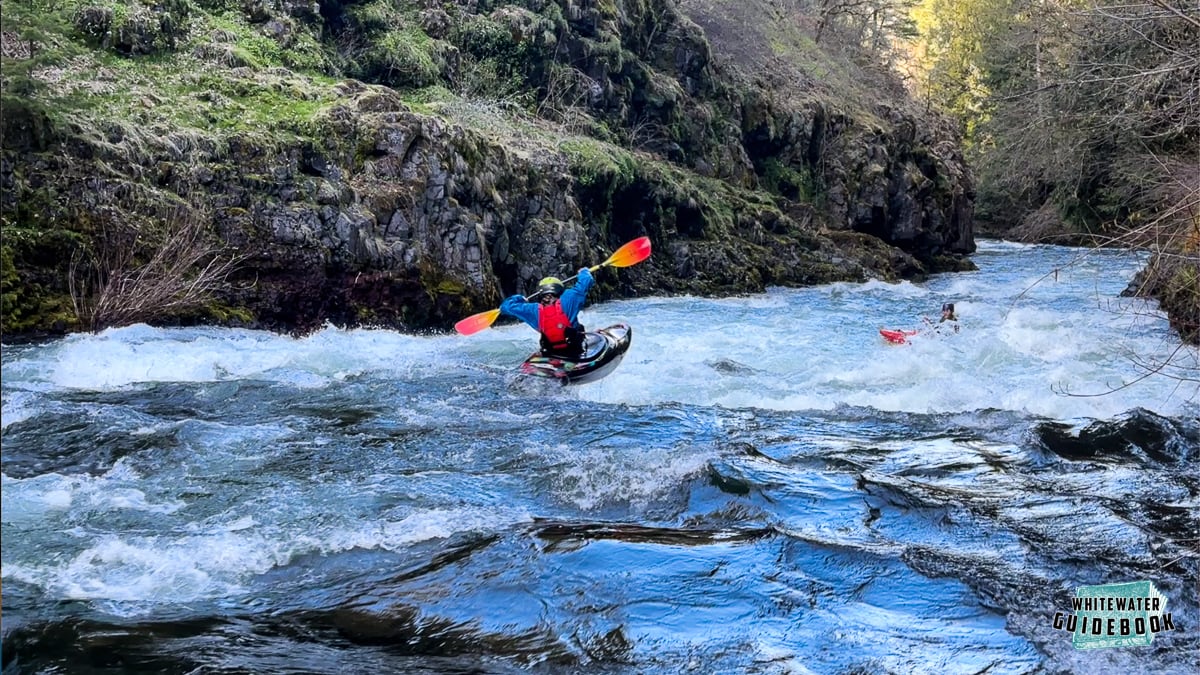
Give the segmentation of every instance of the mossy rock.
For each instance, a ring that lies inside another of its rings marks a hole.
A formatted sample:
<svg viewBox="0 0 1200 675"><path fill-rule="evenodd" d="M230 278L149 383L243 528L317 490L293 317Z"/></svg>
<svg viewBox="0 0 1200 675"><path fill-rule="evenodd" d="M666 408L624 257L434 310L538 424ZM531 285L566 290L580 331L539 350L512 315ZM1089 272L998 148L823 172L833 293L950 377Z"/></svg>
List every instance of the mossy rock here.
<svg viewBox="0 0 1200 675"><path fill-rule="evenodd" d="M26 248L24 243L13 246L6 240L0 247L0 328L6 334L60 332L79 329L79 324L70 295L65 291L35 280L36 274L19 268L18 250Z"/></svg>
<svg viewBox="0 0 1200 675"><path fill-rule="evenodd" d="M1158 295L1161 307L1167 314L1172 327L1176 329L1183 341L1193 344L1200 344L1200 262L1177 262Z"/></svg>
<svg viewBox="0 0 1200 675"><path fill-rule="evenodd" d="M0 139L6 151L45 151L57 139L56 126L51 117L49 110L42 103L20 96L13 96L6 92L0 98Z"/></svg>

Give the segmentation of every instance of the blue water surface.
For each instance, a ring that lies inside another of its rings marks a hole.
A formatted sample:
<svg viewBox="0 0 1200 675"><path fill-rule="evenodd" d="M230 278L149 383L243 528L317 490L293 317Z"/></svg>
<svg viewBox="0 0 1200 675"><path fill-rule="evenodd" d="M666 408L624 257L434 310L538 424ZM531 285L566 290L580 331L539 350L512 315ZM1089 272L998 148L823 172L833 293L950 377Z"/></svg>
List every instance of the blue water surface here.
<svg viewBox="0 0 1200 675"><path fill-rule="evenodd" d="M1191 672L1197 648L1198 361L1195 348L1181 345L1154 302L1120 296L1142 261L1133 253L983 242L974 272L938 276L925 283L838 284L733 298L657 297L590 305L580 318L591 328L628 321L635 333L623 365L599 383L562 388L520 377L515 368L536 345L534 332L513 322L471 337L329 327L303 338L236 329L130 327L3 349L3 656L6 672L579 672L628 673ZM1081 652L1049 624L1081 585L1149 579L1168 597L1178 629L1145 648ZM878 328L923 328L945 302L956 302L960 332L923 332L905 346L882 341Z"/></svg>

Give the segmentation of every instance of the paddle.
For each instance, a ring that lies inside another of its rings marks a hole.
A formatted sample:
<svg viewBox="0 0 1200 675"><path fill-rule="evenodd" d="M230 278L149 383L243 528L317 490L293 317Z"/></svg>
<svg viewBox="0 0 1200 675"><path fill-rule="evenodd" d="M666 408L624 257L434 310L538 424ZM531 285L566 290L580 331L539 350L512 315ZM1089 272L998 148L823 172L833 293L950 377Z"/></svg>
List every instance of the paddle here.
<svg viewBox="0 0 1200 675"><path fill-rule="evenodd" d="M651 243L649 237L641 237L623 245L601 264L588 269L593 272L605 267L628 267L644 261L651 255ZM456 331L464 335L471 335L491 326L500 315L500 309L495 309L476 314L459 321L455 325ZM563 284L575 280L577 275L564 280ZM533 299L534 295L526 296L527 300Z"/></svg>

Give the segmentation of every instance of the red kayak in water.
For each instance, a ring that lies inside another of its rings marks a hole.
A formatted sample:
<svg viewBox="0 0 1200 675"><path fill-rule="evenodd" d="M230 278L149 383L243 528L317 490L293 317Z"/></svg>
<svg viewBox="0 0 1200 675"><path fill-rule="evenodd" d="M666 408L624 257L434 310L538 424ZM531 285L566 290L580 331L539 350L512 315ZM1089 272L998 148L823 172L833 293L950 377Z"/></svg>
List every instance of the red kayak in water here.
<svg viewBox="0 0 1200 675"><path fill-rule="evenodd" d="M903 330L879 329L879 333L887 342L895 344L907 344L908 338L919 333L919 330Z"/></svg>

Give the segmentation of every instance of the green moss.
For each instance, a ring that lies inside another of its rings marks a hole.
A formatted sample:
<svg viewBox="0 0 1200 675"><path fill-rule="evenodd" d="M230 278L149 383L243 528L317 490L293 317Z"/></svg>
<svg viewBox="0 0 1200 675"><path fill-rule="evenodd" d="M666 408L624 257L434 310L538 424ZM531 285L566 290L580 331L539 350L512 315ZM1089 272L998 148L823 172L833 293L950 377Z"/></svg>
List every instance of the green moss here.
<svg viewBox="0 0 1200 675"><path fill-rule="evenodd" d="M467 289L463 282L449 275L446 271L430 260L426 259L418 263L418 274L422 288L431 305L438 305L451 298L454 305L461 305ZM401 315L405 315L403 309Z"/></svg>
<svg viewBox="0 0 1200 675"><path fill-rule="evenodd" d="M809 167L805 166L798 170L791 165L782 163L775 157L770 157L763 163L761 174L762 186L769 191L782 196L793 201L812 203L817 199L818 193L817 181Z"/></svg>
<svg viewBox="0 0 1200 675"><path fill-rule="evenodd" d="M243 5L243 0L191 0L199 7L214 13L224 13L235 12L241 9Z"/></svg>
<svg viewBox="0 0 1200 675"><path fill-rule="evenodd" d="M240 57L245 65L259 69L285 65L285 50L274 40L260 33L247 23L239 13L227 12L221 15L209 16L207 20L208 32L211 36L213 30L220 31L220 34L232 36L234 40L231 45L233 53ZM212 39L204 36L203 40Z"/></svg>
<svg viewBox="0 0 1200 675"><path fill-rule="evenodd" d="M1193 344L1200 344L1200 266L1194 263L1180 263L1167 282L1160 298L1160 303L1167 313L1171 324L1179 333L1184 341Z"/></svg>
<svg viewBox="0 0 1200 675"><path fill-rule="evenodd" d="M20 276L16 269L12 249L6 244L1 244L0 249L0 302L3 308L0 308L5 324L20 319L21 293Z"/></svg>
<svg viewBox="0 0 1200 675"><path fill-rule="evenodd" d="M28 147L37 150L46 150L54 138L56 124L54 113L39 101L23 96L13 96L6 92L0 95L0 126L7 149L17 149Z"/></svg>
<svg viewBox="0 0 1200 675"><path fill-rule="evenodd" d="M251 79L234 78L218 73L178 74L173 83L172 104L167 111L178 125L210 131L214 129L227 131L252 132L268 135L288 131L303 135L313 132L313 122L318 112L334 102L339 96L324 82L304 77Z"/></svg>
<svg viewBox="0 0 1200 675"><path fill-rule="evenodd" d="M336 81L315 76L291 75L261 71L282 66L298 70L329 70L324 48L309 31L296 30L288 50L259 32L236 13L228 12L220 15L203 15L195 19L194 41L189 46L207 54L227 54L235 62L250 66L255 72L232 73L221 68L197 64L190 52L129 59L100 50L80 50L60 35L37 48L35 59L5 59L0 64L5 80L5 91L30 100L24 107L37 105L54 127L73 124L85 129L101 125L104 119L139 128L168 120L173 126L196 129L205 132L250 132L263 135L311 133L314 114L340 95L332 88ZM29 77L30 71L43 59L53 64L55 75L50 84ZM49 25L50 19L30 16L23 5L16 2L14 15L37 26ZM69 24L59 21L56 30L70 32ZM16 109L6 99L5 112ZM35 33L28 25L17 29Z"/></svg>
<svg viewBox="0 0 1200 675"><path fill-rule="evenodd" d="M307 32L302 32L295 39L283 52L282 57L283 65L293 70L312 73L329 73L332 69L332 65L321 43L311 34Z"/></svg>
<svg viewBox="0 0 1200 675"><path fill-rule="evenodd" d="M5 333L73 329L79 326L71 299L65 289L53 287L42 278L34 274L37 270L55 266L64 267L79 235L58 229L46 232L32 228L4 226L4 239L0 246L0 324Z"/></svg>
<svg viewBox="0 0 1200 675"><path fill-rule="evenodd" d="M619 9L615 0L599 0L596 5L599 11L601 16L607 19L616 19L619 14Z"/></svg>
<svg viewBox="0 0 1200 675"><path fill-rule="evenodd" d="M533 111L538 97L543 95L547 74L558 66L550 55L557 44L557 30L552 20L523 8L507 5L489 15L466 15L458 22L451 38L460 49L463 58L455 86L467 97L488 98L515 102Z"/></svg>
<svg viewBox="0 0 1200 675"><path fill-rule="evenodd" d="M401 98L406 105L415 112L428 115L437 115L446 104L457 101L459 97L440 83L431 86L405 90L401 94Z"/></svg>
<svg viewBox="0 0 1200 675"><path fill-rule="evenodd" d="M353 308L356 322L360 325L370 325L376 318L376 313L370 306L364 305L354 305Z"/></svg>
<svg viewBox="0 0 1200 675"><path fill-rule="evenodd" d="M467 287L462 282L452 279L442 279L437 285L434 292L438 294L459 296L465 293Z"/></svg>
<svg viewBox="0 0 1200 675"><path fill-rule="evenodd" d="M375 41L356 59L352 73L365 81L379 83L399 88L421 87L433 84L439 80L440 66L439 60L435 60L434 48L435 42L419 29L407 28L400 30L391 30Z"/></svg>
<svg viewBox="0 0 1200 675"><path fill-rule="evenodd" d="M479 59L497 58L506 59L516 54L519 45L508 27L486 16L469 15L464 18L458 31L456 42L469 54Z"/></svg>
<svg viewBox="0 0 1200 675"><path fill-rule="evenodd" d="M555 2L548 2L540 11L541 16L545 18L550 24L550 29L557 33L566 29L568 25L561 8L559 4Z"/></svg>
<svg viewBox="0 0 1200 675"><path fill-rule="evenodd" d="M620 41L619 35L613 35L601 40L595 40L584 37L581 41L585 56L602 64L611 72L619 72L625 64L625 52Z"/></svg>
<svg viewBox="0 0 1200 675"><path fill-rule="evenodd" d="M251 324L255 321L255 316L251 311L245 308L231 306L222 302L211 302L203 308L203 313L216 322L222 324L230 324L234 323Z"/></svg>
<svg viewBox="0 0 1200 675"><path fill-rule="evenodd" d="M367 32L375 31L384 32L403 24L404 16L397 4L386 0L376 0L378 1L348 6L345 10L345 16L349 23L360 31Z"/></svg>
<svg viewBox="0 0 1200 675"><path fill-rule="evenodd" d="M570 169L582 186L588 187L604 183L614 188L629 184L636 170L637 163L632 153L616 146L585 137L573 137L559 143L557 148L567 156Z"/></svg>

